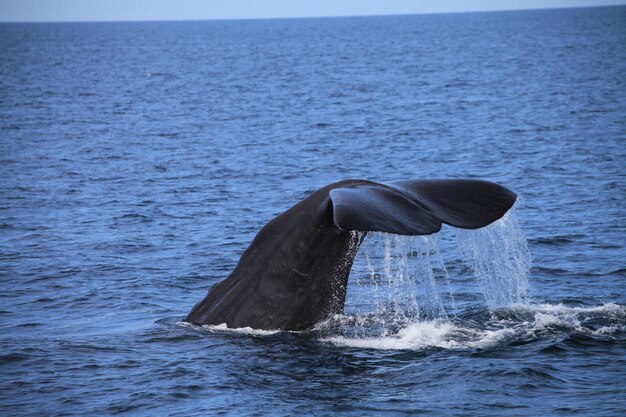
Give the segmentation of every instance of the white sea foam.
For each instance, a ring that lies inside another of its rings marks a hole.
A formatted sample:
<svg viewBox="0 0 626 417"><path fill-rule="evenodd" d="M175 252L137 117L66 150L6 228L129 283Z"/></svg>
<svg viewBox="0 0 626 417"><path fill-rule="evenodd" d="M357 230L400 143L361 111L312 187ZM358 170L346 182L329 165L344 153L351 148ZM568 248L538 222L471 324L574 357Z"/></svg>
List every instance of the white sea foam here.
<svg viewBox="0 0 626 417"><path fill-rule="evenodd" d="M564 337L571 334L584 334L592 336L611 336L626 330L626 307L613 303L608 303L601 306L587 307L570 307L560 304L516 305L506 309L502 309L481 323L477 323L459 318L454 320L440 319L414 322L402 328L394 334L367 336L352 336L340 335L327 337L322 340L338 346L371 349L394 350L417 350L435 348L458 350L487 349L517 340L529 340L544 337L546 332L558 337ZM335 317L335 320L348 325L357 325L364 322L357 317ZM590 317L602 321L615 321L597 328L587 322Z"/></svg>
<svg viewBox="0 0 626 417"><path fill-rule="evenodd" d="M626 325L624 324L620 324L622 325L603 326L596 330L591 333L594 335L613 335L617 333L626 331Z"/></svg>
<svg viewBox="0 0 626 417"><path fill-rule="evenodd" d="M379 317L349 316L337 315L328 321L320 324L314 329L323 333L335 324L339 324L340 331L330 330L330 335L322 337L322 341L338 346L365 349L396 350L448 349L457 350L488 349L517 340L529 340L544 337L547 332L560 338L570 334L581 334L610 337L626 330L626 307L612 302L600 306L586 307L572 307L561 304L538 304L516 305L498 311L480 323L459 317L453 320L443 318L411 322L395 332L387 331L376 335L367 335L361 332L350 332L349 327L365 327L372 331L372 322L385 320ZM181 326L198 328L214 332L231 332L256 336L266 336L280 333L280 330L269 330L246 328L229 328L226 324L197 326L186 322L177 322ZM596 328L586 322L591 318L609 323Z"/></svg>
<svg viewBox="0 0 626 417"><path fill-rule="evenodd" d="M259 335L263 336L276 334L281 332L281 330L274 330L254 329L250 327L236 328L229 328L226 323L224 323L217 325L204 325L201 327L208 330L217 331L229 331L237 333L247 334L254 335Z"/></svg>
<svg viewBox="0 0 626 417"><path fill-rule="evenodd" d="M395 336L354 338L339 336L323 339L338 346L362 348L392 350L418 350L428 348L459 349L480 348L487 348L493 346L514 333L512 329L481 330L460 326L449 321L439 320L434 320L414 323L399 331Z"/></svg>
<svg viewBox="0 0 626 417"><path fill-rule="evenodd" d="M573 307L567 306L561 303L557 304L536 304L514 305L512 308L524 310L562 314L594 313L614 314L620 316L626 315L626 308L618 304L611 302L609 302L602 305L590 307Z"/></svg>
<svg viewBox="0 0 626 417"><path fill-rule="evenodd" d="M244 334L263 336L276 334L282 332L281 330L274 330L254 329L250 327L236 328L229 328L226 323L224 323L217 325L205 325L199 326L186 322L178 322L177 324L181 326L186 327L200 328L205 330L214 331L225 331Z"/></svg>
<svg viewBox="0 0 626 417"><path fill-rule="evenodd" d="M534 329L536 330L548 328L551 326L560 326L581 334L600 335L604 334L609 335L624 330L626 323L626 307L613 303L607 303L600 306L588 307L571 307L560 304L542 304L523 306L518 307L519 310L533 311L535 320ZM616 323L602 326L596 330L587 322L592 318L604 321L612 321Z"/></svg>

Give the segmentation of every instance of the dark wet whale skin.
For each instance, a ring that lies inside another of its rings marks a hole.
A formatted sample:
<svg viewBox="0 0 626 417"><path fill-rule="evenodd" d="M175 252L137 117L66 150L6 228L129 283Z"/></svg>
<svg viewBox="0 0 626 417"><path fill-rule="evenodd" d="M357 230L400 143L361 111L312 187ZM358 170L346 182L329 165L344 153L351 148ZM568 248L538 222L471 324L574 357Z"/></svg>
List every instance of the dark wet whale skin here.
<svg viewBox="0 0 626 417"><path fill-rule="evenodd" d="M476 228L485 226L501 217L515 203L516 195L502 186L490 182L474 180L415 180L394 182L388 185L362 180L345 180L323 187L272 220L263 227L243 254L233 272L225 279L212 287L206 297L193 308L184 321L199 324L226 324L232 328L249 327L257 329L305 330L330 315L343 313L349 273L360 244L367 231L378 231L411 235L423 235L438 232L442 222L464 228Z"/></svg>
<svg viewBox="0 0 626 417"><path fill-rule="evenodd" d="M198 303L187 316L186 321L203 324L218 324L225 323L230 327L249 327L263 329L304 330L329 315L342 311L345 300L348 275L358 248L357 235L342 231L334 226L329 191L348 182L331 184L319 190L275 218L264 226L241 257L235 269L226 279L212 287L205 299ZM322 277L331 277L334 279L319 279Z"/></svg>

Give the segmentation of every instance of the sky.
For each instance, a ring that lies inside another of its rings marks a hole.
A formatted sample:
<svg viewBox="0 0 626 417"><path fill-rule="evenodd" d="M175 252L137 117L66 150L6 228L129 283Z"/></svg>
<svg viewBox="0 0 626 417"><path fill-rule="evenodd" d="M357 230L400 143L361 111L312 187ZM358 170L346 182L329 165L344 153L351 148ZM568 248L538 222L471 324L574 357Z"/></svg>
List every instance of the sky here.
<svg viewBox="0 0 626 417"><path fill-rule="evenodd" d="M117 21L172 20L235 19L375 15L436 13L547 8L579 7L626 4L626 0L456 0L258 0L10 0L0 0L0 22L63 21Z"/></svg>

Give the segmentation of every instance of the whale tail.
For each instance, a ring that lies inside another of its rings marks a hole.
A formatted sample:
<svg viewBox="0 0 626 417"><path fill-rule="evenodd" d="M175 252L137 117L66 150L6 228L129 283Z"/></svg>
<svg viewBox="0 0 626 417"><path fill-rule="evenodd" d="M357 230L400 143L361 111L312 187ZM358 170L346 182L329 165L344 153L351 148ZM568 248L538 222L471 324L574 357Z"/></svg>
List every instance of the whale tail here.
<svg viewBox="0 0 626 417"><path fill-rule="evenodd" d="M331 315L341 313L344 307L350 269L365 233L353 234L348 231L377 231L407 235L425 235L439 231L443 223L463 228L477 228L485 226L503 216L514 203L517 195L501 186L489 182L473 180L409 180L384 184L361 180L346 180L323 187L267 223L258 233L229 276L213 287L202 301L196 304L185 320L201 324L226 324L230 327L249 327L263 329L304 330Z"/></svg>
<svg viewBox="0 0 626 417"><path fill-rule="evenodd" d="M460 228L475 229L483 227L502 217L514 205L517 195L499 184L480 180L461 179L459 180L410 180L387 183L361 183L355 186L334 188L329 193L333 208L333 222L342 231L377 231L405 235L428 235L439 231L443 223Z"/></svg>

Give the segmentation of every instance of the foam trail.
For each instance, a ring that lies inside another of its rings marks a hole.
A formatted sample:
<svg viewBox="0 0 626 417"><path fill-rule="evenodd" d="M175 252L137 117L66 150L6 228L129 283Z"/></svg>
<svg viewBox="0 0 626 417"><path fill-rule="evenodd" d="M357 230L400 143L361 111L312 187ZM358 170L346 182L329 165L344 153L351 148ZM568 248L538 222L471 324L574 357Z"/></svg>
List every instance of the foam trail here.
<svg viewBox="0 0 626 417"><path fill-rule="evenodd" d="M439 319L419 321L402 328L394 334L380 335L373 334L355 338L345 334L333 335L322 339L335 345L369 349L398 350L417 350L434 348L460 350L475 349L487 349L500 345L517 341L527 342L539 339L549 339L554 343L578 335L608 339L618 337L626 330L626 307L613 303L608 303L601 306L585 307L569 307L564 305L536 304L529 304L514 306L487 316L484 322L479 322L457 318L450 320Z"/></svg>
<svg viewBox="0 0 626 417"><path fill-rule="evenodd" d="M465 328L451 322L442 320L432 320L413 323L402 329L395 335L391 336L375 337L352 338L341 336L332 337L325 340L339 346L344 346L362 348L390 350L412 350L428 348L460 349L477 348L487 348L514 334L514 331L510 329L484 330Z"/></svg>
<svg viewBox="0 0 626 417"><path fill-rule="evenodd" d="M224 323L217 325L204 325L200 326L187 322L181 322L183 321L175 323L182 327L186 327L211 331L218 331L238 333L253 335L258 336L266 336L276 334L282 332L281 330L272 330L254 329L249 327L237 328L230 328Z"/></svg>

